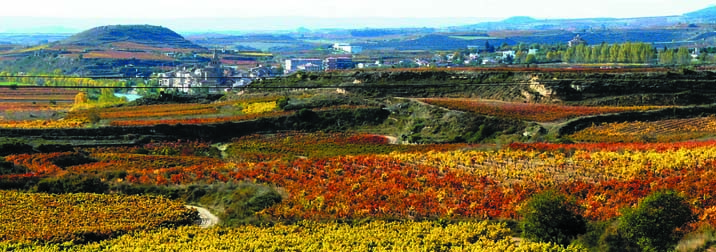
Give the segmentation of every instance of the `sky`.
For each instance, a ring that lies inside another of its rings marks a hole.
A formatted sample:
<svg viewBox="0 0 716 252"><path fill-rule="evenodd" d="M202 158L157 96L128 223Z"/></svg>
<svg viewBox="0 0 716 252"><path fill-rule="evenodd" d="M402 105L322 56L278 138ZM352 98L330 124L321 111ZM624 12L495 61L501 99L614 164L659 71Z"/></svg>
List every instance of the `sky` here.
<svg viewBox="0 0 716 252"><path fill-rule="evenodd" d="M344 1L306 0L213 0L184 1L172 0L129 0L111 1L89 0L13 0L5 2L0 10L0 16L19 16L81 18L136 18L140 19L155 18L218 17L272 17L285 16L318 17L473 17L503 18L513 16L530 16L538 18L616 17L628 17L677 15L714 5L716 0L594 0L590 1L570 0L390 0L364 0Z"/></svg>
<svg viewBox="0 0 716 252"><path fill-rule="evenodd" d="M366 27L394 27L411 26L416 27L431 26L435 27L466 24L504 19L513 16L528 16L540 19L601 17L637 17L678 15L716 5L716 0L594 0L590 1L570 0L372 0L335 1L315 0L203 0L188 1L170 0L122 0L112 1L90 0L12 0L3 3L0 13L0 32L31 27L62 27L70 29L85 29L100 25L145 23L169 26L174 29L180 30L198 26L191 26L191 19L219 18L241 20L247 23L229 25L227 21L209 22L205 23L217 29L245 29L258 28L265 29L296 28L302 26L309 28L355 28L342 26L359 26L364 22ZM351 22L316 21L320 18L355 19ZM433 18L419 23L415 18ZM9 17L26 17L23 19L13 19ZM295 17L283 19L276 17Z"/></svg>

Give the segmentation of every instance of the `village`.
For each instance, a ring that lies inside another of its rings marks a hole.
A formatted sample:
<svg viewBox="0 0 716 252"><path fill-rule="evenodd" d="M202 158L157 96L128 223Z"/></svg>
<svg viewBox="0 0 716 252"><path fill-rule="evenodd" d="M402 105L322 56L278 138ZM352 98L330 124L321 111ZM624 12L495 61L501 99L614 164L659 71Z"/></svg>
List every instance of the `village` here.
<svg viewBox="0 0 716 252"><path fill-rule="evenodd" d="M679 63L686 63L705 59L708 54L701 53L699 48L678 51L664 49L660 51L649 44L641 43L627 43L621 46L617 44L611 45L603 44L591 45L577 33L572 39L557 45L545 45L541 44L493 45L486 41L484 45L469 45L463 49L446 51L437 50L378 52L366 51L360 46L347 43L335 43L322 52L305 55L275 53L256 61L232 60L245 58L236 56L239 50L214 50L209 61L182 65L176 67L170 71L155 74L160 86L175 91L189 93L219 93L244 87L258 80L289 75L299 72L318 72L354 69L405 68L449 68L456 67L537 66L562 67L566 63L597 63L609 61L625 63L650 64L657 63L669 63L664 59L680 58ZM620 53L619 51L638 51L639 55L630 56L626 58L618 58L630 53ZM609 57L609 50L613 51Z"/></svg>
<svg viewBox="0 0 716 252"><path fill-rule="evenodd" d="M259 79L276 77L291 74L299 71L306 72L316 72L354 69L428 67L453 67L483 65L494 65L510 63L518 56L518 52L511 50L488 52L483 52L481 57L478 46L471 46L465 50L452 53L443 53L437 52L432 55L425 54L421 57L398 59L375 59L354 61L363 51L360 46L355 46L345 43L337 43L332 46L332 53L326 57L294 58L287 58L274 65L269 62L260 63L252 67L242 67L222 59L222 53L231 53L224 50L214 50L211 59L206 63L195 63L178 66L173 70L156 74L160 86L176 91L191 93L203 92L216 93L246 86ZM537 54L538 49L529 49L529 54Z"/></svg>

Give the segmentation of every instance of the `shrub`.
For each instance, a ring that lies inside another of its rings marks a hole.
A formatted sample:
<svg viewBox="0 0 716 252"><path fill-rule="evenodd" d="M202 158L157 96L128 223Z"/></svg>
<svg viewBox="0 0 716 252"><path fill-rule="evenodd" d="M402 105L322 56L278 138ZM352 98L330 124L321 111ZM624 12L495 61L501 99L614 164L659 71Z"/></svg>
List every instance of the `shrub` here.
<svg viewBox="0 0 716 252"><path fill-rule="evenodd" d="M201 197L200 201L203 205L214 206L219 208L223 208L223 212L219 213L219 217L222 221L222 224L228 226L234 226L246 224L260 224L265 222L256 213L281 202L283 197L273 188L265 185L245 183L238 184L227 184L223 186L218 186L212 194L208 194Z"/></svg>
<svg viewBox="0 0 716 252"><path fill-rule="evenodd" d="M607 223L597 241L598 243L592 246L596 251L611 252L637 252L641 251L640 247L635 243L631 241L624 237L623 233L619 229L619 219L610 223Z"/></svg>
<svg viewBox="0 0 716 252"><path fill-rule="evenodd" d="M16 165L12 162L8 162L1 158L0 159L0 175L15 174L22 174L30 172L30 170L25 167Z"/></svg>
<svg viewBox="0 0 716 252"><path fill-rule="evenodd" d="M634 209L626 209L622 215L619 226L619 231L626 239L639 245L645 251L666 251L674 248L677 243L684 234L675 230L683 226L693 219L693 214L689 205L683 197L672 191L663 191L661 192L656 192L648 196Z"/></svg>
<svg viewBox="0 0 716 252"><path fill-rule="evenodd" d="M21 140L8 138L0 138L0 156L6 156L11 154L28 153L33 153L34 151L32 146L25 142Z"/></svg>
<svg viewBox="0 0 716 252"><path fill-rule="evenodd" d="M236 183L197 184L186 186L167 186L145 185L120 184L112 188L112 191L120 192L124 194L135 195L149 194L152 195L160 195L171 199L180 200L190 204L200 205L216 211L217 215L221 220L222 224L226 226L234 226L248 224L260 225L272 222L271 220L257 214L259 212L281 202L283 198L275 188L266 185L242 182Z"/></svg>
<svg viewBox="0 0 716 252"><path fill-rule="evenodd" d="M65 193L106 193L109 189L109 185L95 177L71 176L66 177L52 178L48 178L40 180L35 187L35 191L39 192L60 194Z"/></svg>
<svg viewBox="0 0 716 252"><path fill-rule="evenodd" d="M289 104L289 97L282 97L276 101L276 104L278 108L284 110Z"/></svg>
<svg viewBox="0 0 716 252"><path fill-rule="evenodd" d="M568 200L565 196L552 191L546 191L533 196L520 211L523 219L520 224L523 232L523 237L532 240L539 242L551 242L562 245L567 245L577 236L586 232L586 222L581 215L575 213L576 205Z"/></svg>

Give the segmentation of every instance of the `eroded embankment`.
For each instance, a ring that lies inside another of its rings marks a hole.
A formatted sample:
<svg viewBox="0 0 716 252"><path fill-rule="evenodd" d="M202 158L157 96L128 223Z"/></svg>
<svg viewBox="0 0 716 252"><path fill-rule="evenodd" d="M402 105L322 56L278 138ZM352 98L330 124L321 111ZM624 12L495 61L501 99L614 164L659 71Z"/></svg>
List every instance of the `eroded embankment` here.
<svg viewBox="0 0 716 252"><path fill-rule="evenodd" d="M251 86L256 88L277 86L286 87L339 87L347 92L375 97L469 97L518 102L559 103L563 102L579 105L669 105L707 104L716 102L716 73L701 71L654 69L646 69L639 71L626 71L591 69L576 70L572 69L535 69L531 71L523 71L519 69L485 70L477 68L458 71L450 71L442 69L414 71L366 71L315 73L298 73L287 77L270 80Z"/></svg>
<svg viewBox="0 0 716 252"><path fill-rule="evenodd" d="M48 152L68 146L128 145L133 145L155 140L202 140L216 142L228 141L234 138L259 133L287 131L316 131L320 130L335 131L343 131L356 126L381 124L387 117L389 112L380 108L360 108L349 110L321 111L301 110L290 116L267 118L261 118L249 121L231 122L216 124L192 125L162 125L131 127L109 127L66 129L16 129L0 128L0 136L8 138L20 138L24 140L39 142Z"/></svg>

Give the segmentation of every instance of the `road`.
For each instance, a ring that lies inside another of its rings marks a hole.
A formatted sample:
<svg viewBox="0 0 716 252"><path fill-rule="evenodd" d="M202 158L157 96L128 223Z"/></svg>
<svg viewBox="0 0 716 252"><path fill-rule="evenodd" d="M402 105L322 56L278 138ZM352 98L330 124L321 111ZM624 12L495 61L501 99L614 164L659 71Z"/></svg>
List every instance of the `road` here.
<svg viewBox="0 0 716 252"><path fill-rule="evenodd" d="M198 226L205 228L211 227L217 225L219 222L219 218L213 214L207 209L202 207L189 205L185 205L185 207L190 208L196 209L199 213L200 218L200 222L198 222Z"/></svg>

